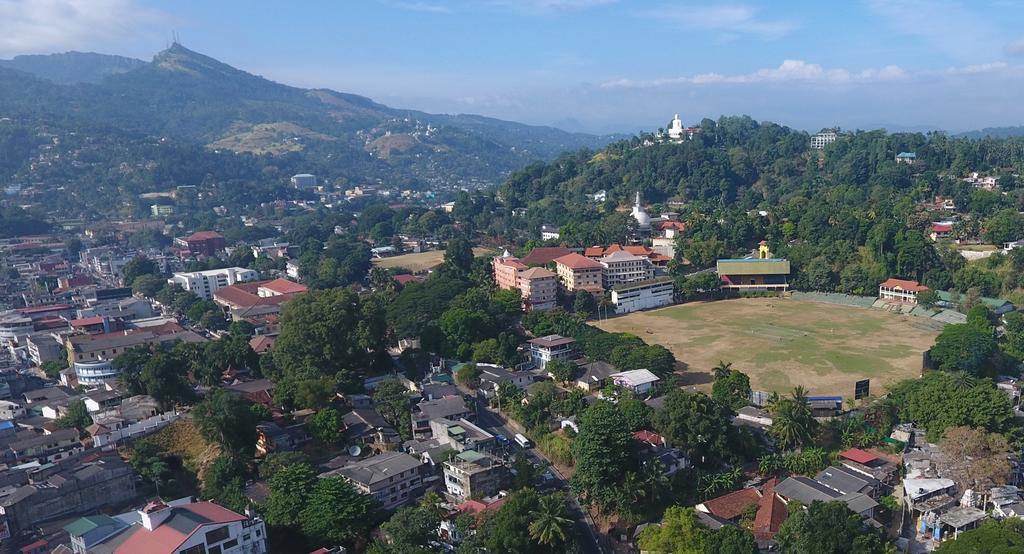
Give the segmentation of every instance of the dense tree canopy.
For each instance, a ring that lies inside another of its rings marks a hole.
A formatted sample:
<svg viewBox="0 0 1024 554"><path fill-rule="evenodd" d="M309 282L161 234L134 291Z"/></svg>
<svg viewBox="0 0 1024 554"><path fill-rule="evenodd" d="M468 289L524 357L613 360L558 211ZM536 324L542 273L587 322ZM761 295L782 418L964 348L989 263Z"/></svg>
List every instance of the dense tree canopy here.
<svg viewBox="0 0 1024 554"><path fill-rule="evenodd" d="M838 501L827 502L815 501L805 510L800 510L792 514L782 525L776 538L780 548L784 553L801 554L883 554L887 551L885 538L881 531L865 526L861 516L850 511L844 502Z"/></svg>
<svg viewBox="0 0 1024 554"><path fill-rule="evenodd" d="M930 440L937 440L948 427L963 426L979 427L994 432L1006 431L1014 418L1008 397L987 379L974 379L965 374L957 375L944 372L928 372L920 379L903 381L891 388L889 395L897 409L900 420L913 422L926 429Z"/></svg>

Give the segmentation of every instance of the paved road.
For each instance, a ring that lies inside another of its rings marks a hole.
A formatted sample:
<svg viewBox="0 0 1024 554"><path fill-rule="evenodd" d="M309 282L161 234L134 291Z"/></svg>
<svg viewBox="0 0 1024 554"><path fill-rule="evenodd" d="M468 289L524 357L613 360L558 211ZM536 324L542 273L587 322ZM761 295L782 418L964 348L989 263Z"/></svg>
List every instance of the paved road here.
<svg viewBox="0 0 1024 554"><path fill-rule="evenodd" d="M549 470L556 480L555 488L565 491L569 501L569 512L573 519L577 534L582 539L581 544L584 551L590 554L601 554L606 551L600 547L599 535L596 530L596 526L588 513L583 509L575 495L571 493L567 479L557 471L544 454L534 448L524 449L528 458L531 462L542 461L549 465ZM507 425L501 415L487 408L483 403L478 401L477 405L478 419L478 425L492 434L501 434L512 440L517 431Z"/></svg>

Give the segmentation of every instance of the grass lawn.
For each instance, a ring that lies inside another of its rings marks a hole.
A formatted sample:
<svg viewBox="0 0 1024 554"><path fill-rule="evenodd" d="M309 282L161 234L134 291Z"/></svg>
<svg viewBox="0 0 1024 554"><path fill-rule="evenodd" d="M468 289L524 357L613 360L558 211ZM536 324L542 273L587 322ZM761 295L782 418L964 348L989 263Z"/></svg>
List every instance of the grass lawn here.
<svg viewBox="0 0 1024 554"><path fill-rule="evenodd" d="M415 273L428 270L438 266L443 262L444 254L443 250L406 254L371 260L374 266L387 269L401 267L406 268ZM493 253L493 250L480 247L473 248L474 256L479 257Z"/></svg>
<svg viewBox="0 0 1024 554"><path fill-rule="evenodd" d="M922 353L932 345L937 332L915 318L876 310L785 298L746 298L687 304L617 317L595 324L606 331L634 333L649 343L659 343L671 349L685 370L684 382L705 390L710 390L711 370L720 360L733 363L733 367L750 375L753 390L787 392L797 385L803 385L813 395L840 395L852 399L855 381L871 378L871 394L878 395L894 382L918 376L921 371Z"/></svg>

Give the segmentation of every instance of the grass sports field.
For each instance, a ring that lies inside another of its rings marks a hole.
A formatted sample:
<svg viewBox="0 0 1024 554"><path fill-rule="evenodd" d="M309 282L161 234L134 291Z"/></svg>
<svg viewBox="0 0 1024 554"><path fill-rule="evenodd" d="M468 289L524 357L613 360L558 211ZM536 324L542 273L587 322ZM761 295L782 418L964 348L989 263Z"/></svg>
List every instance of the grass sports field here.
<svg viewBox="0 0 1024 554"><path fill-rule="evenodd" d="M856 380L871 378L871 395L879 395L893 382L918 376L921 370L923 352L931 346L938 333L912 316L899 315L877 310L785 298L747 298L708 302L692 303L618 317L598 323L599 327L608 331L633 333L650 343L661 344L671 349L685 370L684 383L710 390L711 370L720 360L733 363L733 367L749 375L753 389L784 393L801 384L813 395L838 395L852 399Z"/></svg>
<svg viewBox="0 0 1024 554"><path fill-rule="evenodd" d="M400 267L406 268L415 273L428 270L440 265L443 261L444 255L444 250L437 250L425 252L406 254L372 260L372 264L376 267L380 267L386 269ZM474 255L477 257L483 256L493 252L492 250L485 248L478 247L473 249Z"/></svg>

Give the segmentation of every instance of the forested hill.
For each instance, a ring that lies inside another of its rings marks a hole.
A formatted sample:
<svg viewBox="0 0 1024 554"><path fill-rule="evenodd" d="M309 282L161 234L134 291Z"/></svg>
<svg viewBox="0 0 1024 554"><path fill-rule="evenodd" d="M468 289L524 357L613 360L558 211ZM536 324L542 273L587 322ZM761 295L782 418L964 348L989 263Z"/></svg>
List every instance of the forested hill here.
<svg viewBox="0 0 1024 554"><path fill-rule="evenodd" d="M303 89L280 84L240 70L175 44L146 64L125 58L75 53L53 56L26 57L0 62L0 116L29 129L94 135L99 140L109 140L112 133L122 149L131 149L130 141L151 137L203 146L211 150L276 157L291 156L289 161L274 165L300 166L331 181L340 178L356 183L386 182L407 187L434 185L467 185L497 183L511 171L537 159L549 159L566 150L602 146L614 139L467 115L436 115L387 107L360 96L332 91ZM16 179L11 172L0 173L0 185ZM81 71L72 75L69 65ZM145 164L146 160L121 160Z"/></svg>
<svg viewBox="0 0 1024 554"><path fill-rule="evenodd" d="M995 138L1000 138L1019 137L1024 136L1024 125L1019 126L994 127L960 133L955 136L959 138L970 138L979 139L988 137Z"/></svg>
<svg viewBox="0 0 1024 554"><path fill-rule="evenodd" d="M970 268L963 272L963 257L934 246L924 233L931 222L957 214L962 222L957 231L995 243L1024 237L1024 221L1017 211L1024 207L1024 197L1013 174L1024 161L1024 139L951 139L941 134L887 134L882 131L848 133L822 151L808 149L808 134L770 123L759 123L747 117L724 117L717 121L705 120L696 139L678 144L660 143L649 135L617 142L598 152L584 151L566 154L549 163L534 164L513 174L498 190L495 198L509 211L526 207L526 215L477 222L491 234L508 233L510 228L525 228L533 235L542 223L562 226L561 239L572 246L587 246L623 238L630 219L622 210L639 190L655 215L667 211L678 212L688 228L677 252L697 269L711 266L716 257L748 253L757 242L767 238L777 253L792 259L798 288L866 293L890 275L918 279L943 291L954 285L981 286L990 294L1018 288L1017 272L998 272L980 277ZM974 171L998 175L1001 191L985 191L965 182L960 178ZM960 214L929 212L926 205L938 195L954 199ZM897 165L894 155L903 151L916 152L915 165ZM609 200L600 204L587 195L606 190Z"/></svg>

